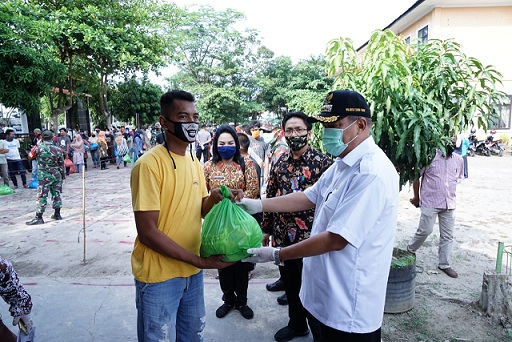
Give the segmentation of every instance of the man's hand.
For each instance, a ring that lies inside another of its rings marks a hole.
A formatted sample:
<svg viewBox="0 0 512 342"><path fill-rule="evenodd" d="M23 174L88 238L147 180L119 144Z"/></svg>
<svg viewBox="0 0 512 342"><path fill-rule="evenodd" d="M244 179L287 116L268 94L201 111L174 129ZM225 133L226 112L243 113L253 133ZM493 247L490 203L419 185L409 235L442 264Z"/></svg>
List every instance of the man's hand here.
<svg viewBox="0 0 512 342"><path fill-rule="evenodd" d="M222 269L226 267L230 266L234 264L233 262L223 262L221 259L225 256L223 255L216 255L206 258L201 258L201 263L198 268L205 269Z"/></svg>
<svg viewBox="0 0 512 342"><path fill-rule="evenodd" d="M259 199L253 199L243 198L236 202L235 202L239 207L251 215L262 212L262 201Z"/></svg>
<svg viewBox="0 0 512 342"><path fill-rule="evenodd" d="M19 324L20 322L20 327L22 326L26 328L26 331L24 331L27 335L32 329L33 325L30 313L25 315L19 316L15 316L13 320L13 325L15 326ZM24 329L25 328L21 328L23 332Z"/></svg>
<svg viewBox="0 0 512 342"><path fill-rule="evenodd" d="M418 197L414 197L410 199L411 204L415 206L417 208L419 208L419 199Z"/></svg>
<svg viewBox="0 0 512 342"><path fill-rule="evenodd" d="M230 195L230 200L234 202L240 201L243 197L243 190L241 189L229 189L231 194ZM211 192L210 196L213 198L215 203L217 203L223 200L224 198L223 194L221 193L220 188L215 188L217 189L212 189Z"/></svg>
<svg viewBox="0 0 512 342"><path fill-rule="evenodd" d="M262 263L275 261L274 254L274 250L275 252L276 248L270 247L262 247L260 248L252 248L247 250L247 254L252 254L253 256L244 259L241 261L247 262L258 263Z"/></svg>

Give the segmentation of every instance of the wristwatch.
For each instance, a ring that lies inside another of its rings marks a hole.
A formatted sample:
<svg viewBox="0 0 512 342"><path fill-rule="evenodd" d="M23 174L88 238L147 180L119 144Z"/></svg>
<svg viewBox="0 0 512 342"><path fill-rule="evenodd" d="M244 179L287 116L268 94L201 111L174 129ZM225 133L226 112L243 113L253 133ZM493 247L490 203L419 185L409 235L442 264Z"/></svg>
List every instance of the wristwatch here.
<svg viewBox="0 0 512 342"><path fill-rule="evenodd" d="M280 259L280 247L276 247L273 252L274 260L274 264L280 266L284 266L284 264Z"/></svg>

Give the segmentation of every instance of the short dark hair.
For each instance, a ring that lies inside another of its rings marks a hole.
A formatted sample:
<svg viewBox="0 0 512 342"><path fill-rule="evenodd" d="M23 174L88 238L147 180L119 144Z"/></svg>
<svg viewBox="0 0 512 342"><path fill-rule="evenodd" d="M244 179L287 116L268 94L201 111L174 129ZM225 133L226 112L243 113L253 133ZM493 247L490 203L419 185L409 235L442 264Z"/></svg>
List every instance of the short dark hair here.
<svg viewBox="0 0 512 342"><path fill-rule="evenodd" d="M311 131L312 129L312 123L309 122L308 117L305 113L301 112L288 112L290 113L286 113L282 121L282 129L284 130L287 121L295 117L303 120L305 124L308 131Z"/></svg>
<svg viewBox="0 0 512 342"><path fill-rule="evenodd" d="M238 136L234 128L229 125L225 124L218 127L217 131L213 140L212 155L212 162L215 164L222 160L218 151L218 138L221 134L226 133L230 134L233 138L235 142L236 150L234 157L233 155L233 160L235 163L239 163L240 155L240 145L239 141Z"/></svg>
<svg viewBox="0 0 512 342"><path fill-rule="evenodd" d="M165 117L165 115L172 107L175 100L180 100L192 102L196 102L194 96L190 93L183 90L171 90L162 95L160 99L161 113L161 115Z"/></svg>
<svg viewBox="0 0 512 342"><path fill-rule="evenodd" d="M247 134L240 132L238 133L237 133L240 145L240 149L246 151L248 150L250 145L250 141L247 135Z"/></svg>
<svg viewBox="0 0 512 342"><path fill-rule="evenodd" d="M240 128L243 132L250 135L251 134L250 129L251 128L250 124L243 124L245 125L241 125Z"/></svg>
<svg viewBox="0 0 512 342"><path fill-rule="evenodd" d="M14 130L12 129L7 129L5 132L5 134L6 136L12 132L14 132Z"/></svg>
<svg viewBox="0 0 512 342"><path fill-rule="evenodd" d="M250 128L261 128L261 122L257 120L255 120L250 123Z"/></svg>

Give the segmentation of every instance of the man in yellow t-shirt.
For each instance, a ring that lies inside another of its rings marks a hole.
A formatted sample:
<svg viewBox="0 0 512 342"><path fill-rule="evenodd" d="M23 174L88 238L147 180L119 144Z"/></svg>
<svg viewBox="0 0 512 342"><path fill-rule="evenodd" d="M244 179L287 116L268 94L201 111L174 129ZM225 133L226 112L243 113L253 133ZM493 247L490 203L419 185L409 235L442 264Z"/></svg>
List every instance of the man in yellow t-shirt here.
<svg viewBox="0 0 512 342"><path fill-rule="evenodd" d="M205 316L203 274L202 269L221 269L232 264L221 262L222 255L202 259L199 255L201 239L201 219L223 197L218 189L214 190L208 195L202 168L198 160L186 151L189 145L195 141L195 136L198 130L198 116L193 95L181 90L173 90L164 94L160 99L161 111L159 121L164 131L165 143L149 150L137 161L132 170L131 179L132 204L138 234L131 257L132 271L135 278L138 340L147 342L165 340L176 341L203 341L203 335ZM241 190L232 190L232 199L241 199L243 195Z"/></svg>

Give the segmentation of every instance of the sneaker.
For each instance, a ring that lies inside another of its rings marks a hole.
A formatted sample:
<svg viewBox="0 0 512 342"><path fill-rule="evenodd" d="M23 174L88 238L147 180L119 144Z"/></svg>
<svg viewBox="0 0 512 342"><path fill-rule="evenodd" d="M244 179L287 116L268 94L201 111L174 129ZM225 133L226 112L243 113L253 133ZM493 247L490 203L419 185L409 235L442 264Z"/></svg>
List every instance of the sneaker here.
<svg viewBox="0 0 512 342"><path fill-rule="evenodd" d="M19 186L15 185L14 184L13 189L18 189L18 187Z"/></svg>
<svg viewBox="0 0 512 342"><path fill-rule="evenodd" d="M24 189L25 188L28 188L28 185L27 184L23 184Z"/></svg>
<svg viewBox="0 0 512 342"><path fill-rule="evenodd" d="M288 301L286 293L282 295L278 297L277 296L277 301L279 305L288 305Z"/></svg>
<svg viewBox="0 0 512 342"><path fill-rule="evenodd" d="M221 318L225 317L233 308L233 306L225 303L219 307L216 311L216 317Z"/></svg>
<svg viewBox="0 0 512 342"><path fill-rule="evenodd" d="M304 331L296 331L288 326L286 326L278 331L274 336L275 340L279 342L283 342L292 340L293 338L301 336L305 336L309 334L309 330L307 329Z"/></svg>
<svg viewBox="0 0 512 342"><path fill-rule="evenodd" d="M235 308L241 313L241 315L246 319L252 319L254 315L254 313L252 309L248 306L246 305L242 305L244 306L239 306Z"/></svg>
<svg viewBox="0 0 512 342"><path fill-rule="evenodd" d="M276 282L270 284L266 284L266 289L269 291L273 292L280 291L284 291L284 283L280 277L279 279L275 281Z"/></svg>

